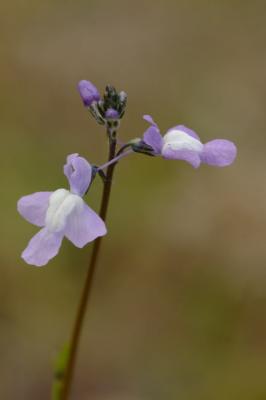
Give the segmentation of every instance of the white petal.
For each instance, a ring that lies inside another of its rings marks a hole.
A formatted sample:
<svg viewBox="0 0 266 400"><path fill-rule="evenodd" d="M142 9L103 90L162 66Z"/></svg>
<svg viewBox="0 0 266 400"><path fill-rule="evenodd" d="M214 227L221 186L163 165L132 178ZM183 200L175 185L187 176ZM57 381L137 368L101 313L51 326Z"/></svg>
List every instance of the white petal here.
<svg viewBox="0 0 266 400"><path fill-rule="evenodd" d="M83 204L83 201L81 197L77 195L71 193L67 190L63 189L58 189L51 195L49 201L49 205L46 216L45 225L49 232L58 232L63 231L66 225L68 216L77 209L82 208Z"/></svg>
<svg viewBox="0 0 266 400"><path fill-rule="evenodd" d="M164 143L163 147L162 152L168 148L170 148L173 150L187 150L191 151L200 152L203 150L203 145L200 141L181 130L170 130L163 138L163 143Z"/></svg>

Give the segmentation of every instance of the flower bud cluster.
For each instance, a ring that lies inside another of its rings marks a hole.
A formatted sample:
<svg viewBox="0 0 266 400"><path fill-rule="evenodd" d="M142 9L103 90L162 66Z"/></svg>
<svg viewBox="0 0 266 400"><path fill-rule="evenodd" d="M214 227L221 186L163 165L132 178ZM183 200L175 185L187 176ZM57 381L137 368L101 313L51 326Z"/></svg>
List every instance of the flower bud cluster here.
<svg viewBox="0 0 266 400"><path fill-rule="evenodd" d="M81 80L78 85L78 90L82 99L83 103L89 110L97 122L102 125L107 125L110 131L115 130L118 128L120 120L123 116L125 112L127 101L127 95L124 91L118 92L116 90L113 86L107 84L105 92L102 99L97 89L91 82L85 80Z"/></svg>

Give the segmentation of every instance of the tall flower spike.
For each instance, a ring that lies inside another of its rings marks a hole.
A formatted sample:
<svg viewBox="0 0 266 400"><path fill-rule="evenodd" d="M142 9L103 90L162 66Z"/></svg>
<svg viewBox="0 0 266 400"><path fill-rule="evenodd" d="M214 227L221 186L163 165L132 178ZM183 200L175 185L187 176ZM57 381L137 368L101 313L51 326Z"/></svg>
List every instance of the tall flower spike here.
<svg viewBox="0 0 266 400"><path fill-rule="evenodd" d="M22 254L22 258L29 264L37 266L43 266L52 258L57 255L61 245L64 236L70 240L75 246L81 248L98 237L106 234L106 228L104 223L100 217L84 202L82 198L90 185L92 176L92 167L85 159L76 154L72 154L67 157L67 162L64 167L64 172L69 182L70 190L60 188L53 192L38 192L21 198L18 202L18 212L29 222L42 228L30 241L27 247Z"/></svg>
<svg viewBox="0 0 266 400"><path fill-rule="evenodd" d="M194 168L198 168L202 162L203 163L214 166L222 167L230 165L235 159L237 153L237 149L234 143L230 141L221 139L213 140L204 144L201 142L199 136L193 131L183 125L178 125L168 130L164 136L162 136L157 124L153 120L151 116L145 114L144 118L151 126L146 130L140 143L140 152L141 150L141 142L149 146L150 148L150 154L159 156L160 155L166 159L184 160L191 164Z"/></svg>

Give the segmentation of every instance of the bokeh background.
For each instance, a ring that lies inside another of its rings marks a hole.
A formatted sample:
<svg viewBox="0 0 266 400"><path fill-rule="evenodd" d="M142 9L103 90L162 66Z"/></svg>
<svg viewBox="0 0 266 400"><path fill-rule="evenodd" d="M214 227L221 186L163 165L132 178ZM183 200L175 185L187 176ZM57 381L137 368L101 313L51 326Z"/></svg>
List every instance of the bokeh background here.
<svg viewBox="0 0 266 400"><path fill-rule="evenodd" d="M81 251L65 240L59 255L44 268L27 266L20 258L20 253L36 230L16 213L16 200L23 195L42 190L52 190L67 185L61 170L67 154L77 152L98 165L106 160L107 144L104 132L89 116L78 96L76 85L80 79L90 79L102 91L108 82L127 92L129 97L128 108L119 133L121 141L140 136L147 127L141 116L146 113L153 115L163 131L180 122L196 130L204 141L216 138L233 139L240 151L234 166L222 169L203 166L198 171L182 161L167 161L136 155L122 161L116 171L108 219L109 235L105 238L83 333L73 389L73 399L118 400L262 400L266 398L266 243L266 118L265 114L266 98L266 5L264 1L150 0L120 1L29 1L16 0L1 2L0 25L0 90L1 173L0 356L0 399L49 399L55 357L70 333L92 246L88 246ZM89 204L98 210L102 184L98 179L88 197Z"/></svg>

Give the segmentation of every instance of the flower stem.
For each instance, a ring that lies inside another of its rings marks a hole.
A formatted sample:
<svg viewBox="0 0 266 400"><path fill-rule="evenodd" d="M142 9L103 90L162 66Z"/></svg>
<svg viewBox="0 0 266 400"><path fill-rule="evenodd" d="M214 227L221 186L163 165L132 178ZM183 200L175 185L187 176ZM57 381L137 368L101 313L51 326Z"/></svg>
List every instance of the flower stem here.
<svg viewBox="0 0 266 400"><path fill-rule="evenodd" d="M88 301L91 293L91 290L94 277L99 253L102 240L102 237L98 237L94 243L91 257L86 278L81 297L77 313L73 331L70 343L69 356L65 371L62 390L60 400L67 400L69 397L71 385L76 359L78 347ZM99 215L105 222L107 213L111 190L113 173L116 163L111 163L108 167L102 195L101 204ZM115 157L116 149L116 139L110 139L108 161L111 161Z"/></svg>
<svg viewBox="0 0 266 400"><path fill-rule="evenodd" d="M125 152L121 153L115 157L111 160L104 164L98 167L98 170L102 170L108 167L112 164L116 163L122 158L128 156L128 155L133 153L133 150L131 149Z"/></svg>

